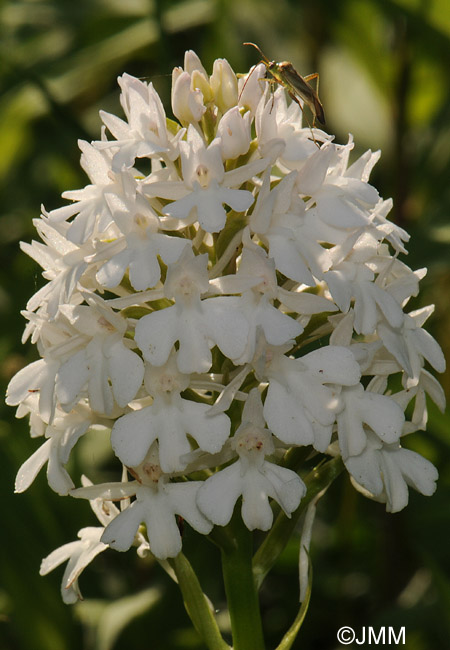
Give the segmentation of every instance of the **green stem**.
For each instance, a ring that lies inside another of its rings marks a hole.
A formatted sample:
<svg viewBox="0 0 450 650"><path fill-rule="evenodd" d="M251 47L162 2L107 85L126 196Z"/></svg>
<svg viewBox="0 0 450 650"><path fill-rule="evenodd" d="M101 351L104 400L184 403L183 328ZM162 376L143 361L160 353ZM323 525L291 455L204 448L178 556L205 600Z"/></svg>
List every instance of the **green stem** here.
<svg viewBox="0 0 450 650"><path fill-rule="evenodd" d="M229 527L233 537L233 544L222 550L222 567L232 629L233 643L233 650L264 650L264 642L258 597L252 569L252 556L253 552L252 533L246 528L241 519L240 512L237 510Z"/></svg>
<svg viewBox="0 0 450 650"><path fill-rule="evenodd" d="M169 561L176 574L179 586L181 590L186 610L193 623L195 628L207 646L211 650L231 650L230 646L226 643L222 637L208 600L202 590L196 574L185 555L181 552L177 556Z"/></svg>
<svg viewBox="0 0 450 650"><path fill-rule="evenodd" d="M253 561L253 571L257 589L261 585L265 577L274 564L287 543L298 522L300 517L313 498L333 481L343 471L344 467L341 457L337 457L316 468L306 477L305 482L308 491L296 510L289 519L283 512L279 514L271 530L255 554Z"/></svg>

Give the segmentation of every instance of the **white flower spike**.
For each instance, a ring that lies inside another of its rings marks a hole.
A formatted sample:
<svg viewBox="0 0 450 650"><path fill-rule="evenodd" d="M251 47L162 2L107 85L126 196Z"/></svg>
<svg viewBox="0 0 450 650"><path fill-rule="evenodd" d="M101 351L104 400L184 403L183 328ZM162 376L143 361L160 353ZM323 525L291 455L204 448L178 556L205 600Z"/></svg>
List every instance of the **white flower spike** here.
<svg viewBox="0 0 450 650"><path fill-rule="evenodd" d="M443 372L446 363L439 345L423 328L433 306L408 312L408 300L417 294L426 269L412 270L400 260L410 236L387 219L392 202L382 199L368 178L380 154L369 151L352 162L353 139L340 146L325 132L303 125L301 107L291 100L280 82L273 94L261 79L268 63L261 63L239 79L225 59L216 59L210 76L192 50L172 75L172 108L177 122L168 118L154 86L126 74L119 78L123 118L102 111L102 138L92 143L80 142L81 164L89 179L85 188L62 194L71 204L46 212L33 222L42 242L22 243L22 249L42 267L45 283L27 303L24 339L36 344L40 358L19 371L9 382L6 402L17 407L17 417L30 416L30 433L44 442L18 469L16 492L27 490L45 464L49 486L61 495L88 499L102 526L82 528L76 540L52 552L41 564L42 575L67 561L62 584L63 601L73 604L80 596L78 578L85 567L107 547L123 552L133 546L140 555L149 552L176 572L183 543L181 519L197 533L208 536L216 525L214 541L231 539L237 528L292 534L307 503L312 503L303 531L303 547L309 547L315 502L310 500L326 490L321 467L346 467L356 488L396 513L407 505L409 486L428 496L434 492L438 472L429 461L400 445L404 437L427 427L427 393L442 411L445 406L444 392L427 367ZM87 441L107 435L113 471L110 482L91 485L84 478L80 489L70 460L81 437ZM302 598L307 591L309 559L301 552ZM297 458L314 464L314 471L303 481L307 469ZM275 511L282 511L276 527L272 528ZM203 611L197 602L190 612Z"/></svg>

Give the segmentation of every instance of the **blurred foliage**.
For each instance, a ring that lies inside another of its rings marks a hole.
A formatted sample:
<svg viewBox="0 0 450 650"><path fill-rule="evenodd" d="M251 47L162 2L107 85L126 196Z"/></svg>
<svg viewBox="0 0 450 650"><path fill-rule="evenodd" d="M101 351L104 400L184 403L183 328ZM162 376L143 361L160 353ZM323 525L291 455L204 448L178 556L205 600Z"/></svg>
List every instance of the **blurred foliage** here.
<svg viewBox="0 0 450 650"><path fill-rule="evenodd" d="M256 41L271 59L292 61L300 72L320 71L320 92L330 129L340 143L355 135L355 156L368 148L384 150L371 180L383 196L395 199L392 218L412 234L407 262L414 268L428 266L428 274L413 308L435 302L437 311L428 326L448 356L450 321L450 224L450 110L448 72L450 57L450 6L446 0L195 0L3 0L0 4L0 180L1 195L0 343L2 391L18 369L34 358L37 352L19 342L24 323L20 311L42 282L38 268L19 251L19 240L30 241L41 202L49 209L61 206L60 192L85 185L75 139L96 139L99 132L98 108L120 113L116 77L123 72L152 80L169 108L171 68L182 63L185 49L195 49L209 70L215 57L225 57L238 72L256 62L254 49L242 47L242 41ZM63 606L59 593L61 570L41 579L38 574L40 560L56 547L75 538L79 527L95 523L85 504L52 494L42 474L26 494L13 496L14 473L38 445L29 438L27 422L14 419L14 410L1 406L0 425L2 516L0 532L0 648L7 650L100 650L141 647L157 650L201 649L200 643L185 614L178 590L160 567L129 554L106 552L81 577L81 587L87 599L76 607ZM338 647L335 634L342 625L406 627L407 649L424 650L450 647L450 558L446 536L450 520L450 419L431 409L428 434L412 436L407 444L437 464L441 477L437 494L430 500L412 493L408 509L390 516L381 505L366 501L343 476L320 504L312 550L314 577L311 607L294 649L331 650ZM276 645L298 611L297 540L293 540L263 587L261 597L269 649ZM185 549L218 610L224 605L216 550L205 540L198 541L186 530ZM81 443L72 471L78 481L81 466L107 470L102 448ZM227 616L219 611L220 623L227 629ZM450 376L441 377L448 394Z"/></svg>

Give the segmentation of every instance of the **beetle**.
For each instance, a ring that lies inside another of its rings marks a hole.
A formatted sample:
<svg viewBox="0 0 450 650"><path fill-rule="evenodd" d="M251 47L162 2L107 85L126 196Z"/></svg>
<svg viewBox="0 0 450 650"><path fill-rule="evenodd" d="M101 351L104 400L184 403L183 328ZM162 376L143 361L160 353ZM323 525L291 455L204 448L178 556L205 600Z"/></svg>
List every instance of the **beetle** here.
<svg viewBox="0 0 450 650"><path fill-rule="evenodd" d="M313 79L319 79L319 73L313 73L304 77L298 73L290 62L286 61L278 62L269 60L257 45L253 43L247 42L243 45L251 45L258 51L262 58L261 61L274 79L268 81L277 83L285 88L292 99L303 109L297 97L300 97L310 109L313 115L313 127L316 119L323 125L325 125L325 119L324 110L317 93L307 82Z"/></svg>

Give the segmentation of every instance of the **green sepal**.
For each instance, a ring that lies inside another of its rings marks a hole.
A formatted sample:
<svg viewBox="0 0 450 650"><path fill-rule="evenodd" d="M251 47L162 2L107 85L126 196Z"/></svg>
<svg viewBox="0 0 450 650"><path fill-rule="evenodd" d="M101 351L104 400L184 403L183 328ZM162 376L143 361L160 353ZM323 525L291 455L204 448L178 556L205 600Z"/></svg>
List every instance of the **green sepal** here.
<svg viewBox="0 0 450 650"><path fill-rule="evenodd" d="M139 306L135 305L137 306L132 306L124 308L120 313L124 317L138 320L144 316L152 312L151 309L143 306Z"/></svg>
<svg viewBox="0 0 450 650"><path fill-rule="evenodd" d="M166 117L166 127L169 133L173 134L171 135L176 135L182 127L179 123L171 119Z"/></svg>
<svg viewBox="0 0 450 650"><path fill-rule="evenodd" d="M162 298L157 300L152 301L148 301L147 304L151 307L153 311L157 311L173 305L174 303L173 301L166 298Z"/></svg>

